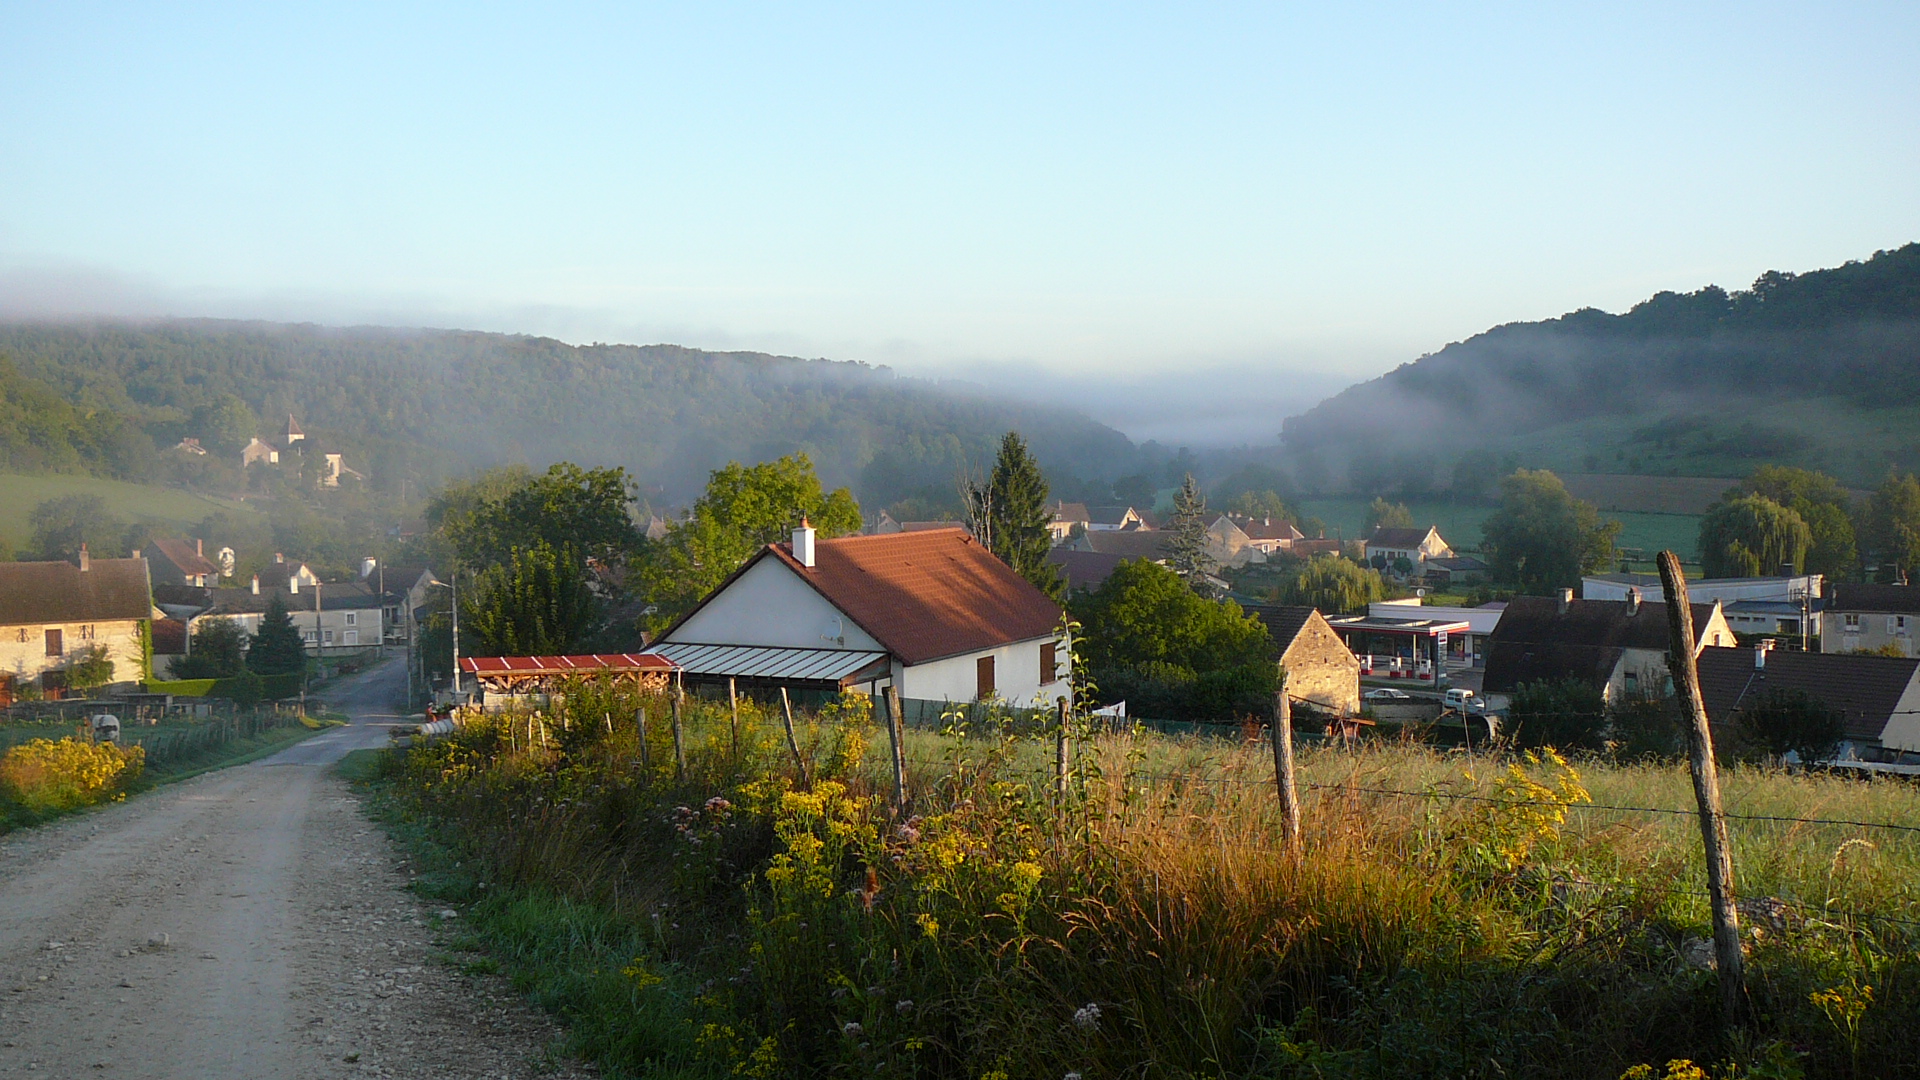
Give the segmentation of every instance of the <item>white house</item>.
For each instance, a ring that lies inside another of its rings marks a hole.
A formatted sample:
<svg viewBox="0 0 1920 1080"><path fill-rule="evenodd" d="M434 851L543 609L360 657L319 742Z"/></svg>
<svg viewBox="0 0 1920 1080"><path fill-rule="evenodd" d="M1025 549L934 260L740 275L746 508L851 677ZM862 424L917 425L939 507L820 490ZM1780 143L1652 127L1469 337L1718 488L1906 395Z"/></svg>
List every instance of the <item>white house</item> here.
<svg viewBox="0 0 1920 1080"><path fill-rule="evenodd" d="M0 563L0 702L9 702L24 682L38 680L43 690L56 693L66 686L66 674L75 662L95 654L113 664L110 682L127 685L144 677L144 637L153 614L148 564L142 559L91 559L84 546L76 561Z"/></svg>
<svg viewBox="0 0 1920 1080"><path fill-rule="evenodd" d="M680 667L687 682L819 690L859 689L874 695L893 685L902 699L945 703L995 699L1019 706L1042 706L1069 694L1069 653L1060 629L1062 610L959 527L817 540L813 529L803 523L789 544L769 544L647 647Z"/></svg>
<svg viewBox="0 0 1920 1080"><path fill-rule="evenodd" d="M246 635L255 634L274 597L282 599L310 654L326 656L380 645L386 599L365 583L303 583L304 565L279 563L277 567L297 566L298 571L282 575L283 586L263 586L261 576L254 577L249 590L223 589L213 591L211 606L187 621L189 635L209 619L229 619Z"/></svg>
<svg viewBox="0 0 1920 1080"><path fill-rule="evenodd" d="M1440 536L1435 525L1425 530L1380 527L1375 529L1365 542L1365 556L1370 563L1379 560L1382 567L1391 569L1399 559L1406 559L1412 566L1410 577L1425 574L1424 563L1430 559L1453 557L1455 553Z"/></svg>

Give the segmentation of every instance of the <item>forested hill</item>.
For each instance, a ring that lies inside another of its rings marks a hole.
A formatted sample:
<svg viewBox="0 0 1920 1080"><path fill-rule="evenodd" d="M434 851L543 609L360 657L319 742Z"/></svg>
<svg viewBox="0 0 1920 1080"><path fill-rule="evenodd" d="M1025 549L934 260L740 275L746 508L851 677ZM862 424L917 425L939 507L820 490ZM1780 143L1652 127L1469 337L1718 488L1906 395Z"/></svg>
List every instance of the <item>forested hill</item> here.
<svg viewBox="0 0 1920 1080"><path fill-rule="evenodd" d="M732 459L759 460L802 449L811 454L828 484L853 484L862 497L883 505L921 489L948 491L964 462L991 462L994 442L1010 427L1024 432L1046 467L1079 476L1108 476L1131 462L1134 447L1122 434L1073 412L978 398L860 364L735 352L718 353L674 346L574 346L546 338L471 332L323 327L205 320L136 323L0 324L0 469L88 471L133 479L178 479L152 473L173 466L165 449L189 435L228 455L255 433L274 439L291 411L315 440L333 444L379 488L392 490L403 477L418 485L480 465L565 459L591 465L622 465L669 502L696 491L708 471Z"/></svg>
<svg viewBox="0 0 1920 1080"><path fill-rule="evenodd" d="M1452 450L1505 433L1534 430L1598 415L1725 415L1764 401L1838 395L1859 410L1911 405L1920 391L1920 244L1909 244L1863 261L1806 273L1768 272L1743 292L1710 286L1688 294L1661 292L1620 315L1586 308L1552 320L1502 325L1354 387L1285 422L1284 440L1293 452L1324 451L1336 457L1439 446Z"/></svg>

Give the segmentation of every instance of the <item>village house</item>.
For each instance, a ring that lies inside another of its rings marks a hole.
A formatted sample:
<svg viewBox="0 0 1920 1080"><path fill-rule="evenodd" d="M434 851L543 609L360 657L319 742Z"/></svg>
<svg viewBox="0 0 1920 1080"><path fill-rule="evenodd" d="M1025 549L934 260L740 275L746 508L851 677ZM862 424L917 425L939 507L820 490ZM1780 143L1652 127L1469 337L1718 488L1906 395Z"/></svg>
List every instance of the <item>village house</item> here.
<svg viewBox="0 0 1920 1080"><path fill-rule="evenodd" d="M688 684L833 693L850 687L873 695L892 685L901 698L921 702L961 702L994 699L1020 706L1044 706L1070 693L1070 654L1060 627L1063 613L1057 605L959 528L820 540L804 522L789 543L768 545L647 647L680 667Z"/></svg>
<svg viewBox="0 0 1920 1080"><path fill-rule="evenodd" d="M1247 544L1261 554L1269 557L1280 552L1289 550L1297 542L1305 539L1304 535L1291 523L1266 516L1258 517L1235 514L1230 516L1233 522L1247 538Z"/></svg>
<svg viewBox="0 0 1920 1080"><path fill-rule="evenodd" d="M1057 567L1070 592L1096 589L1106 581L1123 560L1123 556L1115 553L1078 550L1068 546L1056 546L1048 552L1047 561Z"/></svg>
<svg viewBox="0 0 1920 1080"><path fill-rule="evenodd" d="M125 686L145 677L145 638L154 613L147 562L140 558L92 559L83 546L77 561L0 563L0 696L10 701L20 685L32 679L47 693L59 695L67 685L67 674L72 665L101 649L100 657L113 665L109 684Z"/></svg>
<svg viewBox="0 0 1920 1080"><path fill-rule="evenodd" d="M1278 662L1287 674L1286 690L1290 700L1336 717L1354 717L1360 713L1360 662L1318 610L1304 606L1247 605L1243 610L1261 620L1279 649Z"/></svg>
<svg viewBox="0 0 1920 1080"><path fill-rule="evenodd" d="M1738 634L1753 636L1777 636L1793 639L1816 632L1824 602L1821 598L1824 578L1819 573L1789 576L1693 579L1688 582L1690 600L1701 603L1720 602L1730 627ZM1625 573L1585 576L1582 583L1583 599L1624 599L1628 589L1639 589L1644 596L1661 596L1662 584L1658 575Z"/></svg>
<svg viewBox="0 0 1920 1080"><path fill-rule="evenodd" d="M1365 542L1365 559L1378 568L1393 571L1400 560L1406 560L1411 566L1409 577L1422 576L1426 573L1425 565L1429 559L1454 557L1455 553L1440 536L1435 525L1425 530L1377 527Z"/></svg>
<svg viewBox="0 0 1920 1080"><path fill-rule="evenodd" d="M1485 581L1491 570L1490 565L1477 557L1456 555L1449 557L1429 558L1425 564L1425 577L1430 586L1445 589Z"/></svg>
<svg viewBox="0 0 1920 1080"><path fill-rule="evenodd" d="M215 587L221 574L221 568L205 557L203 541L196 539L191 542L164 539L153 541L146 550L133 552L133 558L145 557L149 565L152 584L157 589L163 586L181 586L198 589Z"/></svg>
<svg viewBox="0 0 1920 1080"><path fill-rule="evenodd" d="M254 577L249 588L215 590L211 606L186 621L189 635L210 619L228 619L246 635L254 634L275 596L282 599L310 654L322 656L380 645L384 613L390 600L364 582L322 583L305 578L298 571L284 575L285 585L264 585L266 573Z"/></svg>
<svg viewBox="0 0 1920 1080"><path fill-rule="evenodd" d="M1489 641L1483 688L1491 706L1503 709L1511 695L1523 684L1576 679L1601 690L1608 703L1641 693L1667 695L1673 691L1667 665L1669 630L1665 603L1643 601L1636 590L1620 601L1574 599L1570 588L1553 597L1518 596L1509 601ZM1718 602L1690 604L1696 642L1707 647L1730 647L1738 644Z"/></svg>
<svg viewBox="0 0 1920 1080"><path fill-rule="evenodd" d="M1846 732L1837 759L1900 764L1920 763L1920 659L1771 650L1765 641L1754 648L1704 648L1697 662L1702 697L1711 723L1718 729L1731 724L1741 711L1765 699L1770 693L1798 691L1842 714Z"/></svg>
<svg viewBox="0 0 1920 1080"><path fill-rule="evenodd" d="M243 469L258 464L278 464L280 459L280 448L257 437L252 437L241 453L241 464Z"/></svg>
<svg viewBox="0 0 1920 1080"><path fill-rule="evenodd" d="M382 633L389 643L399 644L414 640L419 622L425 617L429 587L440 584L431 571L425 567L385 566L369 558L362 561L360 581L383 599Z"/></svg>
<svg viewBox="0 0 1920 1080"><path fill-rule="evenodd" d="M1890 646L1904 657L1920 655L1915 643L1916 630L1920 630L1920 586L1864 584L1836 582L1828 586L1819 617L1820 651L1831 653L1884 650Z"/></svg>

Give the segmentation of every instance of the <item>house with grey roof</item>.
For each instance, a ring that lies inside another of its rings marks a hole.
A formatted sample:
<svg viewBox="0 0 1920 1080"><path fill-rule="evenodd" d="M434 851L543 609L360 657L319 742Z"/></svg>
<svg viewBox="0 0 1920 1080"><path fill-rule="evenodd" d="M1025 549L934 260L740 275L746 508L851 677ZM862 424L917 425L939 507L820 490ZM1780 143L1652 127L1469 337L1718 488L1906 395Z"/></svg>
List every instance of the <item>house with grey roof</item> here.
<svg viewBox="0 0 1920 1080"><path fill-rule="evenodd" d="M1636 591L1621 601L1575 599L1570 588L1553 597L1516 596L1507 603L1489 640L1483 690L1492 708L1503 708L1521 685L1577 679L1600 690L1609 703L1637 693L1671 694L1667 657L1670 639L1666 604L1642 600ZM1738 643L1718 603L1690 605L1696 642L1708 647L1731 647Z"/></svg>
<svg viewBox="0 0 1920 1080"><path fill-rule="evenodd" d="M71 665L99 651L98 655L114 665L109 684L126 687L145 677L145 638L154 612L147 561L138 558L92 559L83 545L77 561L0 563L0 701L9 704L22 684L33 680L43 692L56 696L64 692Z"/></svg>
<svg viewBox="0 0 1920 1080"><path fill-rule="evenodd" d="M1904 656L1913 657L1920 654L1915 642L1920 633L1920 586L1834 582L1829 585L1819 615L1821 651L1835 653L1884 650L1890 646Z"/></svg>
<svg viewBox="0 0 1920 1080"><path fill-rule="evenodd" d="M1697 662L1701 692L1711 724L1717 729L1734 725L1742 711L1774 694L1800 692L1841 714L1846 730L1838 759L1901 764L1920 763L1920 659L1772 650L1770 641L1757 648L1704 648Z"/></svg>

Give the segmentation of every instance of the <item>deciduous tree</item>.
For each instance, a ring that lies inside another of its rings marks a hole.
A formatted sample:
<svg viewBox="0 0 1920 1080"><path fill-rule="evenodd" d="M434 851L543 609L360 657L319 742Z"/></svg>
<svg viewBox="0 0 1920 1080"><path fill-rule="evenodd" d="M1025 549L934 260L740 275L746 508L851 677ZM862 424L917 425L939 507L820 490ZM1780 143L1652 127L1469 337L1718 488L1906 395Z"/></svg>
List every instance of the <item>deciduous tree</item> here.
<svg viewBox="0 0 1920 1080"><path fill-rule="evenodd" d="M1904 582L1914 566L1920 565L1920 480L1911 475L1895 475L1888 478L1873 494L1867 513L1869 545L1875 556L1883 563L1891 567L1897 579Z"/></svg>
<svg viewBox="0 0 1920 1080"><path fill-rule="evenodd" d="M1283 604L1313 607L1326 614L1345 614L1366 613L1369 604L1384 597L1385 585L1379 572L1338 556L1323 554L1309 559L1276 589L1275 601Z"/></svg>
<svg viewBox="0 0 1920 1080"><path fill-rule="evenodd" d="M1748 495L1716 502L1701 519L1698 544L1706 577L1739 577L1802 572L1812 537L1806 523L1798 513L1764 496Z"/></svg>
<svg viewBox="0 0 1920 1080"><path fill-rule="evenodd" d="M510 552L507 561L479 573L471 606L463 605L463 619L475 636L475 655L511 656L562 655L576 651L576 646L593 631L598 620L597 605L586 580L584 562L573 547L556 548L543 542Z"/></svg>
<svg viewBox="0 0 1920 1080"><path fill-rule="evenodd" d="M1263 624L1230 601L1214 601L1196 595L1175 571L1146 560L1122 562L1099 588L1081 597L1074 615L1082 622L1081 655L1107 700L1129 698L1131 712L1174 719L1229 720L1242 713L1269 708L1277 672L1273 643ZM1151 702L1138 700L1142 690L1151 693Z"/></svg>
<svg viewBox="0 0 1920 1080"><path fill-rule="evenodd" d="M1403 504L1390 502L1384 498L1376 496L1370 504L1366 515L1365 530L1370 533L1379 528L1414 528L1414 520L1408 507Z"/></svg>
<svg viewBox="0 0 1920 1080"><path fill-rule="evenodd" d="M235 622L226 618L205 618L198 621L190 640L189 654L173 662L171 672L174 678L184 679L224 678L236 675L244 669L243 646L246 636Z"/></svg>
<svg viewBox="0 0 1920 1080"><path fill-rule="evenodd" d="M1722 496L1724 502L1749 494L1764 496L1800 515L1808 527L1810 540L1804 562L1804 572L1835 576L1851 573L1858 561L1856 530L1850 493L1837 479L1818 472L1780 465L1763 465Z"/></svg>
<svg viewBox="0 0 1920 1080"><path fill-rule="evenodd" d="M1614 540L1620 529L1619 521L1601 522L1593 505L1574 498L1553 472L1518 470L1501 481L1501 507L1483 523L1483 533L1495 577L1530 591L1579 586L1581 576L1610 566L1614 558Z"/></svg>

